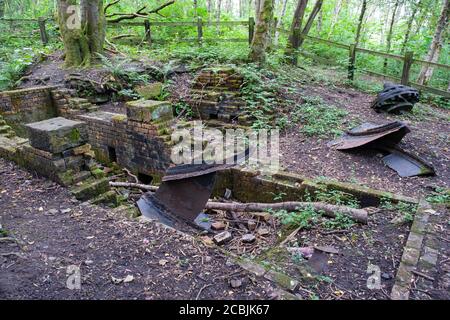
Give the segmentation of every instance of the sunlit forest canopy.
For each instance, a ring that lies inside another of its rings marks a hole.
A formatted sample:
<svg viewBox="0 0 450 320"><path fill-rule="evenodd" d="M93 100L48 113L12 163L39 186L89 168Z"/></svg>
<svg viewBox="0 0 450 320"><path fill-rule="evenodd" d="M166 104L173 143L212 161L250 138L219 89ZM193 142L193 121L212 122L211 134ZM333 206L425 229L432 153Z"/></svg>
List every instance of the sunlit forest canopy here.
<svg viewBox="0 0 450 320"><path fill-rule="evenodd" d="M438 53L433 57L428 56L439 22L445 1L427 0L327 0L320 2L321 6L312 24L308 35L348 45L357 42L358 47L399 55L403 55L407 52L413 52L415 58L449 65L449 46L447 30ZM199 17L205 22L246 21L251 17L257 19L257 8L262 6L263 0L178 0L152 15L120 22L143 21L145 17L151 21L196 21ZM56 0L21 1L13 0L0 0L0 15L7 19L20 19L44 17L54 19L49 21L47 28L54 34L52 38L54 47L62 44L55 43L59 32L56 21L58 8ZM235 25L208 26L203 29L203 38L217 40L209 45L223 47L219 50L225 60L248 57L248 47L244 41L236 43L216 42L222 39L243 39L248 36L248 27ZM24 50L14 53L29 60L32 51L45 50L26 37L38 35L37 23L0 22L0 29L18 32L25 38L9 32L2 32L3 43L7 38L9 43L0 50L3 69L6 56L13 53L5 48L20 42ZM198 29L194 26L156 26L152 28L153 50L164 49L163 55L171 51L171 48L195 50L190 44L179 40L196 38ZM323 43L306 41L300 49L323 58L332 59L337 66L345 67L348 56L348 51ZM386 61L383 57L361 54L357 58L357 67L362 70L370 68L377 72L398 76L402 68L401 61ZM277 30L291 30L295 11L301 1L293 0L273 0L273 13ZM168 2L163 0L151 1L143 1L122 0L120 1L103 1L105 6L112 4L107 11L107 15L133 13L146 6L148 10L157 8ZM120 38L134 35L143 37L142 27L120 25L108 28L108 38ZM287 34L276 31L272 43L270 56L276 60L288 41ZM448 87L448 73L441 70L435 70L431 82L443 89ZM306 9L304 15L303 26L319 1L305 1ZM125 50L138 55L142 50L142 46L128 46ZM411 72L417 79L421 70L419 65L414 65Z"/></svg>

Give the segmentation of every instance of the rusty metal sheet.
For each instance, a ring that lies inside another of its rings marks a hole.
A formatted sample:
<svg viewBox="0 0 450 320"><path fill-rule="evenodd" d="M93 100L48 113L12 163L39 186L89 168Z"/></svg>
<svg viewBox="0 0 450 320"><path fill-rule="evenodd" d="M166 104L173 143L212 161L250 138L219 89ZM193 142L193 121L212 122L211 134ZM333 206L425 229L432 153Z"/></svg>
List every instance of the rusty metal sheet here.
<svg viewBox="0 0 450 320"><path fill-rule="evenodd" d="M202 212L211 196L215 184L217 172L225 170L234 167L244 159L249 156L249 150L239 155L235 155L229 159L234 161L223 161L230 164L209 164L205 163L180 165L169 168L162 180L162 183L158 190L155 194L147 193L138 201L138 206L141 212L145 217L158 220L167 225L172 226L181 221L204 229L209 227L207 223L203 223L205 219Z"/></svg>
<svg viewBox="0 0 450 320"><path fill-rule="evenodd" d="M389 147L393 147L399 143L406 134L410 132L409 128L401 122L395 121L387 124L379 125L371 123L365 123L349 131L342 137L328 144L329 146L339 150L347 150L361 147L368 148L377 148L378 146Z"/></svg>
<svg viewBox="0 0 450 320"><path fill-rule="evenodd" d="M434 175L435 173L434 168L424 160L403 150L399 148L393 149L386 149L391 154L389 154L383 158L383 162L389 167L394 170L398 173L400 177L409 177L423 175Z"/></svg>
<svg viewBox="0 0 450 320"><path fill-rule="evenodd" d="M167 181L163 182L155 194L148 193L142 197L138 203L138 206L142 214L148 218L155 219L160 221L167 225L174 226L175 222L182 220L183 221L192 224L203 210L212 193L216 177L216 172L212 172L194 177L189 177L182 179Z"/></svg>

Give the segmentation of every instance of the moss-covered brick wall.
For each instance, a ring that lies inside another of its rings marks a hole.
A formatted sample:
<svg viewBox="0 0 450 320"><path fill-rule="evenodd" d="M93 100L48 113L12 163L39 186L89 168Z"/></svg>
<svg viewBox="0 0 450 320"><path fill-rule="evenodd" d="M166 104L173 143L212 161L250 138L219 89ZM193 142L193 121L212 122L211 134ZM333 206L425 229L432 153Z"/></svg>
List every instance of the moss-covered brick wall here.
<svg viewBox="0 0 450 320"><path fill-rule="evenodd" d="M27 137L27 131L24 126L26 124L40 121L55 117L57 116L56 108L54 106L51 91L56 88L47 86L45 87L38 87L27 89L0 92L0 114L7 123L7 124L13 128L17 135L23 137Z"/></svg>
<svg viewBox="0 0 450 320"><path fill-rule="evenodd" d="M116 162L121 166L127 168L137 175L139 173L151 176L157 181L163 176L166 170L171 163L170 158L170 130L166 128L167 122L138 121L129 119L126 115L100 111L77 116L79 120L86 122L88 126L89 142L96 154L96 159L102 162L107 163L113 161L112 156L116 156Z"/></svg>

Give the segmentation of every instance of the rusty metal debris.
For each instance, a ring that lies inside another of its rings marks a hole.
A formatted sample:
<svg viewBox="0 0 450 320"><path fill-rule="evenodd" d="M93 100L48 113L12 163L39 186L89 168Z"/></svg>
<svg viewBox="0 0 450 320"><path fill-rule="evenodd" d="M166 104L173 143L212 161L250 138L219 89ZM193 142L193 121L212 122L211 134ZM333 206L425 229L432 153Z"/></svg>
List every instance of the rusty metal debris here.
<svg viewBox="0 0 450 320"><path fill-rule="evenodd" d="M390 154L383 158L383 162L389 167L394 170L402 177L409 177L419 175L430 175L434 174L434 170L432 166L428 164L422 159L403 150L398 147L388 150Z"/></svg>
<svg viewBox="0 0 450 320"><path fill-rule="evenodd" d="M216 174L220 171L226 170L244 162L250 155L249 148L245 152L233 156L229 159L224 159L224 164L209 164L204 162L200 164L187 164L175 166L168 169L162 180L162 183L155 193L146 193L137 203L142 215L148 218L156 220L173 227L179 222L184 222L202 229L210 231L212 226L210 219L203 211L207 203L211 196L216 180Z"/></svg>
<svg viewBox="0 0 450 320"><path fill-rule="evenodd" d="M346 150L369 149L381 150L386 155L382 158L386 165L397 172L402 177L407 177L423 175L431 175L435 174L433 167L424 160L398 147L398 145L403 138L410 130L403 122L395 121L390 123L379 125L371 123L365 123L349 131L342 137L330 143L329 146L342 151Z"/></svg>
<svg viewBox="0 0 450 320"><path fill-rule="evenodd" d="M219 165L196 164L192 165L182 165L169 168L166 173L159 188L156 193L146 193L138 202L138 206L142 214L148 218L158 220L167 225L174 226L180 219L185 222L195 225L204 229L210 229L210 224L208 218L202 212L212 193L216 178L216 172L232 167L229 165Z"/></svg>
<svg viewBox="0 0 450 320"><path fill-rule="evenodd" d="M377 98L372 105L372 108L377 112L385 112L398 114L407 111L411 111L415 103L419 101L420 96L418 90L407 86L390 83L385 83L383 91L378 94Z"/></svg>
<svg viewBox="0 0 450 320"><path fill-rule="evenodd" d="M389 123L383 125L379 125L371 123L365 123L348 131L345 136L330 143L329 146L333 147L338 150L347 150L362 147L368 148L393 147L401 141L406 134L410 132L409 128L404 123L397 121Z"/></svg>

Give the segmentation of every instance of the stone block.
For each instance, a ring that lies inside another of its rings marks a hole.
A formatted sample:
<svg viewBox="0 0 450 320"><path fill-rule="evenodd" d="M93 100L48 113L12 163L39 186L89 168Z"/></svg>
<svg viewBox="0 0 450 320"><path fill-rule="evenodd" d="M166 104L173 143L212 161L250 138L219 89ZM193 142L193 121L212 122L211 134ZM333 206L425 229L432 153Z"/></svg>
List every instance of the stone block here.
<svg viewBox="0 0 450 320"><path fill-rule="evenodd" d="M140 101L127 102L127 115L128 119L136 121L143 122L157 121L159 122L171 120L173 117L173 113L172 108L170 103L162 101L144 100L138 100Z"/></svg>
<svg viewBox="0 0 450 320"><path fill-rule="evenodd" d="M158 97L162 94L163 84L160 82L155 82L157 83L153 83L139 87L136 90L137 92L142 98L147 99L154 99Z"/></svg>
<svg viewBox="0 0 450 320"><path fill-rule="evenodd" d="M97 197L97 196L106 192L109 190L109 182L107 178L96 180L87 180L83 182L80 186L78 186L72 190L72 194L80 201L85 201Z"/></svg>
<svg viewBox="0 0 450 320"><path fill-rule="evenodd" d="M88 138L87 126L85 123L71 120L60 117L58 117L26 125L30 139L30 144L35 148L53 153L59 153L72 148L77 147L87 142Z"/></svg>

